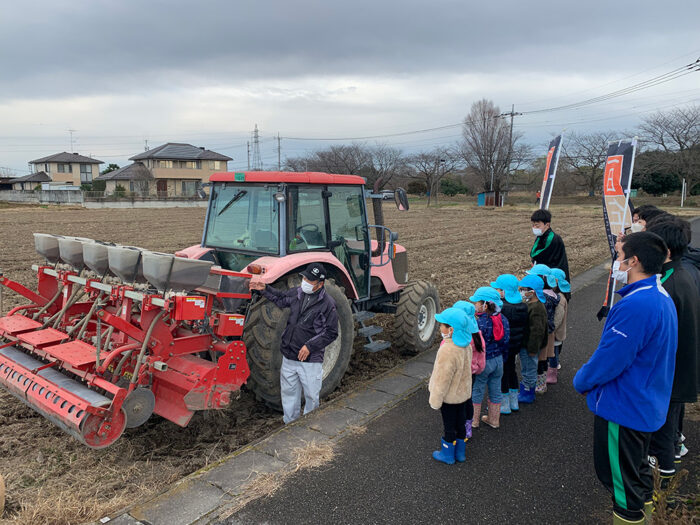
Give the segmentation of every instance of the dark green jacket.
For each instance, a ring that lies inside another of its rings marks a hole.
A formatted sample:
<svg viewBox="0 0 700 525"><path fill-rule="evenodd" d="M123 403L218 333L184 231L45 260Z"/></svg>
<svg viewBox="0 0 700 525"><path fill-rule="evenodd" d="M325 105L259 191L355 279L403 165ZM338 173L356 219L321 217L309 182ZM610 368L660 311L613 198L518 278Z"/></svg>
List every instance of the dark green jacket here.
<svg viewBox="0 0 700 525"><path fill-rule="evenodd" d="M535 298L535 299L528 303L528 322L526 326L522 343L522 347L525 348L530 356L537 355L542 347L546 344L548 335L547 328L547 313L544 304Z"/></svg>

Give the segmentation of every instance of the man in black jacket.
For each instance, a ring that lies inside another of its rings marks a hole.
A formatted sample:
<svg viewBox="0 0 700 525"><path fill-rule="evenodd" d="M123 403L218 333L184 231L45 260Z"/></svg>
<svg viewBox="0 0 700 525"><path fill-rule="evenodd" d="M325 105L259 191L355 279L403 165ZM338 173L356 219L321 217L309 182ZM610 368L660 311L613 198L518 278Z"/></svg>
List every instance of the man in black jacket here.
<svg viewBox="0 0 700 525"><path fill-rule="evenodd" d="M326 270L321 263L311 263L302 273L302 286L283 291L259 282L251 282L250 289L260 291L262 295L280 308L290 308L290 314L280 344L283 360L280 372L281 394L285 423L289 423L299 418L302 390L305 398L304 415L319 406L319 399L322 382L322 370L325 348L338 337L338 317L334 300L324 289Z"/></svg>
<svg viewBox="0 0 700 525"><path fill-rule="evenodd" d="M530 255L533 264L544 264L551 268L558 268L564 271L566 276L566 280L570 282L569 266L564 243L561 237L551 229L551 214L548 210L538 209L531 215L532 229L533 233L536 237Z"/></svg>
<svg viewBox="0 0 700 525"><path fill-rule="evenodd" d="M661 282L673 301L678 315L678 346L676 354L675 371L670 404L666 421L662 427L653 434L649 454L656 459L655 464L664 482L676 473L676 464L680 462L680 429L684 404L697 402L698 380L698 355L700 343L699 309L700 297L691 276L684 268L680 260L688 244L682 219L671 216L663 220L653 221L647 225L647 231L657 234L664 240L669 249L669 256L662 267Z"/></svg>

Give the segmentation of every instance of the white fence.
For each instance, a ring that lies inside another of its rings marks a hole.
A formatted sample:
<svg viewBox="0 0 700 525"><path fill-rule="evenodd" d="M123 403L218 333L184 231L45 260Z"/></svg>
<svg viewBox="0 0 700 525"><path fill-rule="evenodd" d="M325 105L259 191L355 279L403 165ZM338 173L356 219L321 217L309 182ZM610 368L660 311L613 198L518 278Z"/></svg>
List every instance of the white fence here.
<svg viewBox="0 0 700 525"><path fill-rule="evenodd" d="M38 191L24 191L6 190L0 192L0 202L9 202L35 204L79 205L85 208L95 209L106 208L161 208L184 207L207 207L207 200L196 197L188 198L184 197L164 198L160 196L150 197L140 197L132 194L117 196L113 195L105 196L103 192L89 192L62 190Z"/></svg>
<svg viewBox="0 0 700 525"><path fill-rule="evenodd" d="M45 204L83 205L83 197L82 192L78 191L62 190L40 191L24 191L6 190L0 192L0 201L9 202Z"/></svg>

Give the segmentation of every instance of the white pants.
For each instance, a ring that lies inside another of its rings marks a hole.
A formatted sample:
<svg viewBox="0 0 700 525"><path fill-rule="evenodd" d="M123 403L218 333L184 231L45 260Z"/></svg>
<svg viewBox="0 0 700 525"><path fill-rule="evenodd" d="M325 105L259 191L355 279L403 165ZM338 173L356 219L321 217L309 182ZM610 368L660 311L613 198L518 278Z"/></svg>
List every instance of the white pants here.
<svg viewBox="0 0 700 525"><path fill-rule="evenodd" d="M281 397L284 415L283 420L285 424L292 422L300 416L300 408L302 389L305 397L304 415L308 413L319 406L319 396L322 384L322 363L312 363L289 360L283 356L280 374Z"/></svg>

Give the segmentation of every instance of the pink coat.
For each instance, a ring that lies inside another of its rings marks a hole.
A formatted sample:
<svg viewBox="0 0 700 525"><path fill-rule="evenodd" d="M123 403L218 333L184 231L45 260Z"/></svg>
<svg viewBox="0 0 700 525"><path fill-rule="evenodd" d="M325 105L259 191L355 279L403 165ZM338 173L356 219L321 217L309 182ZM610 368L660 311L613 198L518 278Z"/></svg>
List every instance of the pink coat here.
<svg viewBox="0 0 700 525"><path fill-rule="evenodd" d="M479 330L478 337L480 337L483 351L479 351L474 347L473 340L469 343L472 349L472 353L471 370L473 375L477 375L484 371L486 361L486 350L485 352L486 345L483 336ZM472 334L472 337L476 337L478 334Z"/></svg>

